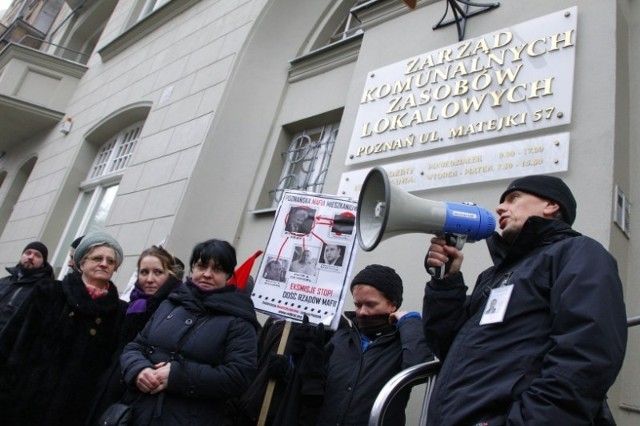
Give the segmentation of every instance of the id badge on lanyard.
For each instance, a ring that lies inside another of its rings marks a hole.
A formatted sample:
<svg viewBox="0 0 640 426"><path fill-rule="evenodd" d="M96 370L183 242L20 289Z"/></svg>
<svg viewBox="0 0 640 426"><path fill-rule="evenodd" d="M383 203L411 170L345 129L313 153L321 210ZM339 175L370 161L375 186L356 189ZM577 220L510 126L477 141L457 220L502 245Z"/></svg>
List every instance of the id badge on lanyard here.
<svg viewBox="0 0 640 426"><path fill-rule="evenodd" d="M501 280L501 284L497 287L492 288L489 297L479 324L482 325L500 323L503 321L509 302L513 289L513 284L508 284L511 274L509 274Z"/></svg>

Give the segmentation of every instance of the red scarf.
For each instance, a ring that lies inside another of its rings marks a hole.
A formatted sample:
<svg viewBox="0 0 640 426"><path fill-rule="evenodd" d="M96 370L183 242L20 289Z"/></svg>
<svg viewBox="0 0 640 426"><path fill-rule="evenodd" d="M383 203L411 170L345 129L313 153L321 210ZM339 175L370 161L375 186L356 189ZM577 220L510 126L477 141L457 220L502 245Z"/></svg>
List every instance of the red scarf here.
<svg viewBox="0 0 640 426"><path fill-rule="evenodd" d="M99 288L85 283L85 287L89 294L92 299L96 299L100 297L105 297L109 292L109 283L105 289L101 289Z"/></svg>

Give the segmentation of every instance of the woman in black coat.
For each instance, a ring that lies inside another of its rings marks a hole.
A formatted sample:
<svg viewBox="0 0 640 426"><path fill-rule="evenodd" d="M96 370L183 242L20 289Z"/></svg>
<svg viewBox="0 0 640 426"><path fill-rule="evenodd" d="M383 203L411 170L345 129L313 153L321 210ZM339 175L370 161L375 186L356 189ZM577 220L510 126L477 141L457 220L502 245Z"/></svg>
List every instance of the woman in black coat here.
<svg viewBox="0 0 640 426"><path fill-rule="evenodd" d="M221 425L225 402L228 398L243 394L256 373L257 342L256 332L259 327L251 299L232 285L226 285L236 266L235 249L225 241L213 239L197 244L190 259L191 275L184 284L161 305L136 339L125 347L121 360L124 380L129 386L137 389L138 395L133 404L133 425Z"/></svg>
<svg viewBox="0 0 640 426"><path fill-rule="evenodd" d="M134 339L144 327L153 314L164 300L181 286L184 272L184 263L160 246L153 246L141 252L137 264L137 281L129 296L130 301L124 319L119 340L118 349L114 355L110 366L103 374L98 387L100 392L96 395L88 425L95 425L97 421L110 404L120 401L127 402L126 387L121 378L120 356L125 345Z"/></svg>
<svg viewBox="0 0 640 426"><path fill-rule="evenodd" d="M116 348L126 304L119 299L117 289L110 279L122 261L122 249L114 238L104 232L86 235L73 256L81 272L71 272L61 281L38 286L12 318L0 335L0 423L8 425L82 425L87 416L100 373L107 367Z"/></svg>

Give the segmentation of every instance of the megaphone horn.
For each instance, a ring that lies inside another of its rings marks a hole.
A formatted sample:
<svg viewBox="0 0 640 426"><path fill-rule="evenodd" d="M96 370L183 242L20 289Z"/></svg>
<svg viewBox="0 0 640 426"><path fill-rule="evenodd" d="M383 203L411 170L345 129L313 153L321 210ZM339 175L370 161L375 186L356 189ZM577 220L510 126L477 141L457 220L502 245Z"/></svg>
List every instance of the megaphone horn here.
<svg viewBox="0 0 640 426"><path fill-rule="evenodd" d="M402 234L413 233L423 233L439 235L452 235L460 237L461 245L457 248L461 248L465 241L473 242L489 237L495 229L495 218L490 212L472 203L452 203L425 199L412 195L391 183L384 169L375 166L367 175L360 190L356 219L356 231L359 244L365 251L371 251L383 240Z"/></svg>

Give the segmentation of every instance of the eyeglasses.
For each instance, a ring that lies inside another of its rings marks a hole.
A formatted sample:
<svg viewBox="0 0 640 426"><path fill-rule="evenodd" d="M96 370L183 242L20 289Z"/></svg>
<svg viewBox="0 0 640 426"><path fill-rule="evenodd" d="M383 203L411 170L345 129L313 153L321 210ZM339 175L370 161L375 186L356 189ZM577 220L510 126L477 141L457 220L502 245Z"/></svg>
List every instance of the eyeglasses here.
<svg viewBox="0 0 640 426"><path fill-rule="evenodd" d="M105 262L109 265L112 266L116 264L116 260L112 258L108 257L98 256L89 256L91 257L87 257L87 259L93 262L97 263L101 263Z"/></svg>

